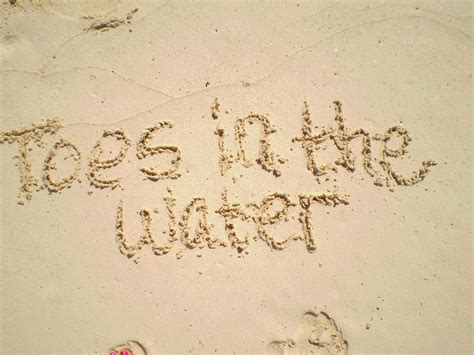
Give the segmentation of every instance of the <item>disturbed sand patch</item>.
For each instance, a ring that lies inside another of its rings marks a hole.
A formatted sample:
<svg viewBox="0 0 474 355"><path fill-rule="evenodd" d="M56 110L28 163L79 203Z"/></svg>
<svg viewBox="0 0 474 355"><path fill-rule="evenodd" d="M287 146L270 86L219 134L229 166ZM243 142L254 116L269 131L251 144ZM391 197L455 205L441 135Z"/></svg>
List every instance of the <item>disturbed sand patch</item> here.
<svg viewBox="0 0 474 355"><path fill-rule="evenodd" d="M302 318L300 326L295 337L280 341L274 341L269 344L268 351L280 354L326 354L331 355L336 354L340 355L347 354L348 350L348 343L344 338L342 331L338 327L333 319L323 312L317 313L311 311L305 313Z"/></svg>

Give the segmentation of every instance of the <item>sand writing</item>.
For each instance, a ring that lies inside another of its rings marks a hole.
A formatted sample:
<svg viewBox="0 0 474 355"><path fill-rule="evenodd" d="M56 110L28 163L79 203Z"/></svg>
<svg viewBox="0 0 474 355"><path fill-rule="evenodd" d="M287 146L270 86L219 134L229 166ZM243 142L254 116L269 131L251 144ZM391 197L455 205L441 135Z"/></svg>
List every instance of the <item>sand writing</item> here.
<svg viewBox="0 0 474 355"><path fill-rule="evenodd" d="M163 128L173 128L173 123L166 121L158 123L156 126L146 129L140 138L137 147L137 157L140 159L157 154L164 153L170 154L174 157L171 161L171 166L167 171L158 172L153 168L141 168L140 171L149 179L153 181L161 180L169 178L176 179L181 175L176 171L178 170L182 159L181 157L181 153L178 147L172 146L162 146L150 147L149 144L154 137L154 133Z"/></svg>
<svg viewBox="0 0 474 355"><path fill-rule="evenodd" d="M61 127L60 120L56 118L48 120L45 124L37 125L32 125L31 128L0 133L0 143L18 143L19 149L19 155L14 156L14 159L18 159L18 163L20 180L20 189L19 198L25 198L30 201L35 188L41 189L42 187L38 185L38 180L31 174L31 161L28 153L32 149L28 146L32 141L41 146L45 145L41 138L46 134L54 134L58 132Z"/></svg>
<svg viewBox="0 0 474 355"><path fill-rule="evenodd" d="M335 101L335 124L331 127L322 129L321 133L313 136L312 129L313 126L309 110L308 103L304 103L302 130L302 136L293 138L293 142L300 142L302 147L305 151L307 162L307 168L318 179L332 170L337 172L337 167L329 164L322 164L318 165L316 161L316 152L320 149L319 145L329 139L333 141L341 156L335 161L335 165L341 166L350 172L355 172L355 155L349 145L351 141L362 136L362 148L361 152L363 159L363 165L365 170L370 176L374 178L374 184L378 186L382 186L383 182L381 174L376 171L372 164L373 160L378 161L372 155L371 140L382 141L383 145L378 162L382 167L385 174L386 186L391 187L395 184L403 186L408 186L413 185L423 180L428 173L430 167L436 165L435 161L430 160L422 162L419 170L414 172L411 177L404 177L394 171L390 163L389 158L395 158L403 156L407 151L406 149L411 139L408 134L407 130L399 126L395 126L388 129L383 135L378 134L371 136L365 129L358 129L350 133L346 127L344 121L342 114L342 105L339 101ZM402 142L399 148L394 150L388 147L388 143L393 136L397 136L402 138Z"/></svg>
<svg viewBox="0 0 474 355"><path fill-rule="evenodd" d="M131 140L126 137L125 133L121 130L116 130L114 131L104 131L103 135L95 144L91 154L91 159L89 163L89 170L87 176L92 185L98 188L105 188L109 187L114 188L120 186L120 178L112 179L105 179L99 175L99 169L108 169L117 165L123 161L131 144ZM101 160L100 157L104 152L102 146L103 141L109 137L112 137L121 143L121 147L117 156L111 159Z"/></svg>
<svg viewBox="0 0 474 355"><path fill-rule="evenodd" d="M256 161L264 170L272 173L277 177L281 175L278 165L284 163L285 159L281 158L271 150L271 146L269 140L269 135L277 131L271 124L268 118L265 115L251 114L243 118L238 118L234 127L235 136L238 146L238 150L236 156L226 150L224 142L225 138L225 131L219 125L215 133L218 138L219 159L219 163L221 175L225 175L227 171L231 168L233 163L240 162L243 166L247 168L253 165L251 161L246 156L244 143L247 133L245 128L246 124L251 124L258 123L261 127L261 133L259 141L259 151Z"/></svg>
<svg viewBox="0 0 474 355"><path fill-rule="evenodd" d="M292 235L280 241L270 234L266 227L281 222L288 222L288 213L290 208L297 207L288 194L274 193L264 197L260 203L250 202L243 207L240 203L229 204L227 191L223 191L222 196L222 206L214 212L223 218L225 229L230 246L241 253L249 246L252 240L263 240L272 250L282 250L288 247L292 241L305 241L308 251L313 252L317 249L317 238L313 235L311 220L311 206L313 202L326 206L334 207L340 204L348 204L348 196L339 194L337 191L314 195L299 195L301 234ZM168 221L168 230L164 233L168 235L166 243L159 243L151 232L151 211L142 209L139 213L141 217L142 233L135 244L130 243L129 239L138 239L127 237L125 230L123 200L117 206L116 222L117 240L120 252L135 262L139 262L139 252L144 246L148 245L155 255L163 255L169 253L176 241L180 241L181 245L188 249L201 248L214 249L218 247L228 247L229 243L225 239L215 236L212 231L212 226L208 221L208 207L205 199L200 197L194 197L183 210L178 224L175 210L176 202L173 196L172 190L168 188L168 195L164 199ZM257 234L252 238L248 235L244 237L240 236L234 223L236 219L254 224ZM197 226L192 230L189 222L192 214L197 214ZM278 200L281 205L280 209L276 209L273 214L269 213L270 208L274 208ZM182 250L178 250L176 254L178 259L182 257ZM159 213L158 209L154 209L152 213Z"/></svg>
<svg viewBox="0 0 474 355"><path fill-rule="evenodd" d="M73 144L69 142L64 139L60 139L54 146L46 158L43 171L45 172L43 176L45 184L49 191L53 192L57 192L63 189L71 186L73 182L79 178L80 167L81 153L77 147ZM73 173L69 176L57 181L51 176L52 170L56 170L55 158L57 158L59 150L65 148L71 150L71 155L76 163Z"/></svg>
<svg viewBox="0 0 474 355"><path fill-rule="evenodd" d="M314 206L333 207L349 204L349 196L334 190L321 193L303 193L292 196L281 191L269 194L259 201L250 201L245 205L237 198L232 201L227 188L221 191L221 206L210 212L205 196L193 196L181 212L177 211L175 199L171 188L167 187L168 194L163 198L168 227L163 233L167 237L159 242L153 231L152 216L160 212L156 208L152 211L145 209L140 210L142 231L138 238L129 235L125 227L124 204L121 199L116 210L116 239L121 253L137 263L141 252L147 245L155 255L167 255L178 242L183 247L176 252L177 259L182 258L184 250L208 248L230 247L241 253L247 250L252 241L262 240L271 250L283 250L295 241L302 241L309 252L314 252L318 246L312 223ZM291 139L293 143L300 144L305 153L306 167L318 182L321 177L340 167L351 173L356 170L356 155L349 145L354 139L361 138L361 153L364 171L372 178L377 187L387 186L392 192L395 185L404 186L414 185L426 178L435 162L431 160L422 161L420 168L407 177L395 171L390 161L404 155L411 140L407 130L400 126L392 126L382 134L372 134L361 128L351 131L346 126L342 113L342 103L334 101L335 117L333 126L323 128L315 135L309 107L305 101L302 113L302 135ZM56 118L28 128L0 133L0 143L18 144L19 155L17 155L20 181L19 204L32 200L33 194L44 188L50 193L58 193L82 181L80 177L82 154L78 147L65 138L58 139L45 158L42 177L43 185L33 174L30 154L32 142L44 147L43 135L56 135L62 127L60 120ZM255 164L271 174L268 178L279 179L284 178L280 168L287 160L275 152L271 145L271 136L276 130L266 115L251 113L243 117L236 118L233 128L236 152L226 150L225 141L230 138L217 120L214 133L217 137L219 171L214 176L223 176L238 163L246 170ZM100 190L120 188L124 189L120 176L107 176L107 170L123 163L132 145L132 140L123 129L117 128L112 130L105 130L91 149L85 174L91 186ZM139 174L152 183L180 179L183 156L179 147L171 145L151 145L157 135L165 130L175 130L174 122L159 121L152 126L145 128L136 141L136 157L139 162L156 155L164 155L170 157L167 168L160 170L151 166L139 167ZM289 211L299 212L299 230L283 238L270 231L269 227L289 222ZM257 125L260 130L257 157L252 161L247 153L248 125ZM340 156L332 163L319 163L317 153L325 142L333 142ZM214 225L208 221L211 215L223 222L224 236L217 236L214 231ZM58 174L57 163L61 156L71 162L65 173ZM219 120L220 105L216 98L211 108L211 119ZM114 142L120 146L114 156L106 155L106 143ZM255 234L242 233L237 226L237 222L253 226ZM394 137L402 141L396 150L388 144ZM372 147L372 141L378 141L381 148L376 156Z"/></svg>
<svg viewBox="0 0 474 355"><path fill-rule="evenodd" d="M316 239L312 232L312 227L311 222L312 218L311 207L312 203L315 202L328 206L336 207L337 205L342 204L346 205L349 204L348 197L350 196L344 195L340 195L335 191L329 194L311 195L299 195L299 201L302 211L299 220L302 224L304 240L306 243L308 251L312 252L312 251L316 250Z"/></svg>

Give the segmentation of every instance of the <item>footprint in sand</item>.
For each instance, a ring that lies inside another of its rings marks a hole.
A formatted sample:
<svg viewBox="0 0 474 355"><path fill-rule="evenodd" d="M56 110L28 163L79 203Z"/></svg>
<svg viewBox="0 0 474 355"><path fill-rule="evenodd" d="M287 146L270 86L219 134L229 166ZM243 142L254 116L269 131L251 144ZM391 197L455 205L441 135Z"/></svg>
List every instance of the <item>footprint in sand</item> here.
<svg viewBox="0 0 474 355"><path fill-rule="evenodd" d="M123 344L118 345L113 347L108 350L107 355L147 355L148 353L146 349L143 345L136 341L130 340Z"/></svg>
<svg viewBox="0 0 474 355"><path fill-rule="evenodd" d="M74 18L86 16L100 17L110 15L115 11L126 1L122 0L109 0L105 1L89 0L74 1L54 0L31 0L32 4L45 10L51 13L68 17ZM25 3L27 1L17 1Z"/></svg>
<svg viewBox="0 0 474 355"><path fill-rule="evenodd" d="M347 354L348 344L346 340L344 340L342 332L338 328L334 320L325 313L306 312L302 318L301 325L295 334L294 338L281 341L274 341L269 344L268 351L272 353L285 354Z"/></svg>

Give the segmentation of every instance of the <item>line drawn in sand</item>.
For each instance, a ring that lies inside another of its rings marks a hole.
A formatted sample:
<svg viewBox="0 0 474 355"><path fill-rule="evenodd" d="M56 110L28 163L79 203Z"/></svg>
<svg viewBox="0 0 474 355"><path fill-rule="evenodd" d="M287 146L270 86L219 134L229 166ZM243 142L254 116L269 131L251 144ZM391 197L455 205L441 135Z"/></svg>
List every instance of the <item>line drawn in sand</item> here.
<svg viewBox="0 0 474 355"><path fill-rule="evenodd" d="M348 348L348 343L344 338L341 330L337 326L334 320L323 312L317 313L310 311L304 314L302 318L301 325L296 333L294 338L290 338L282 341L273 341L269 344L267 349L269 353L286 354L347 354Z"/></svg>

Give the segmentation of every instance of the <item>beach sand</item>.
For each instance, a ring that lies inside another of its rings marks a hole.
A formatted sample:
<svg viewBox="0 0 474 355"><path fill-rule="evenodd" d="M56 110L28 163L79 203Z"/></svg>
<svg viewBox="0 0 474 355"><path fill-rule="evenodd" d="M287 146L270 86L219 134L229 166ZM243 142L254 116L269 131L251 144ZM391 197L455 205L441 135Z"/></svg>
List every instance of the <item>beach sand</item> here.
<svg viewBox="0 0 474 355"><path fill-rule="evenodd" d="M0 61L1 318L1 354L96 354L227 353L455 353L472 354L472 101L472 1L206 2L110 1L6 0L0 5L1 27Z"/></svg>

